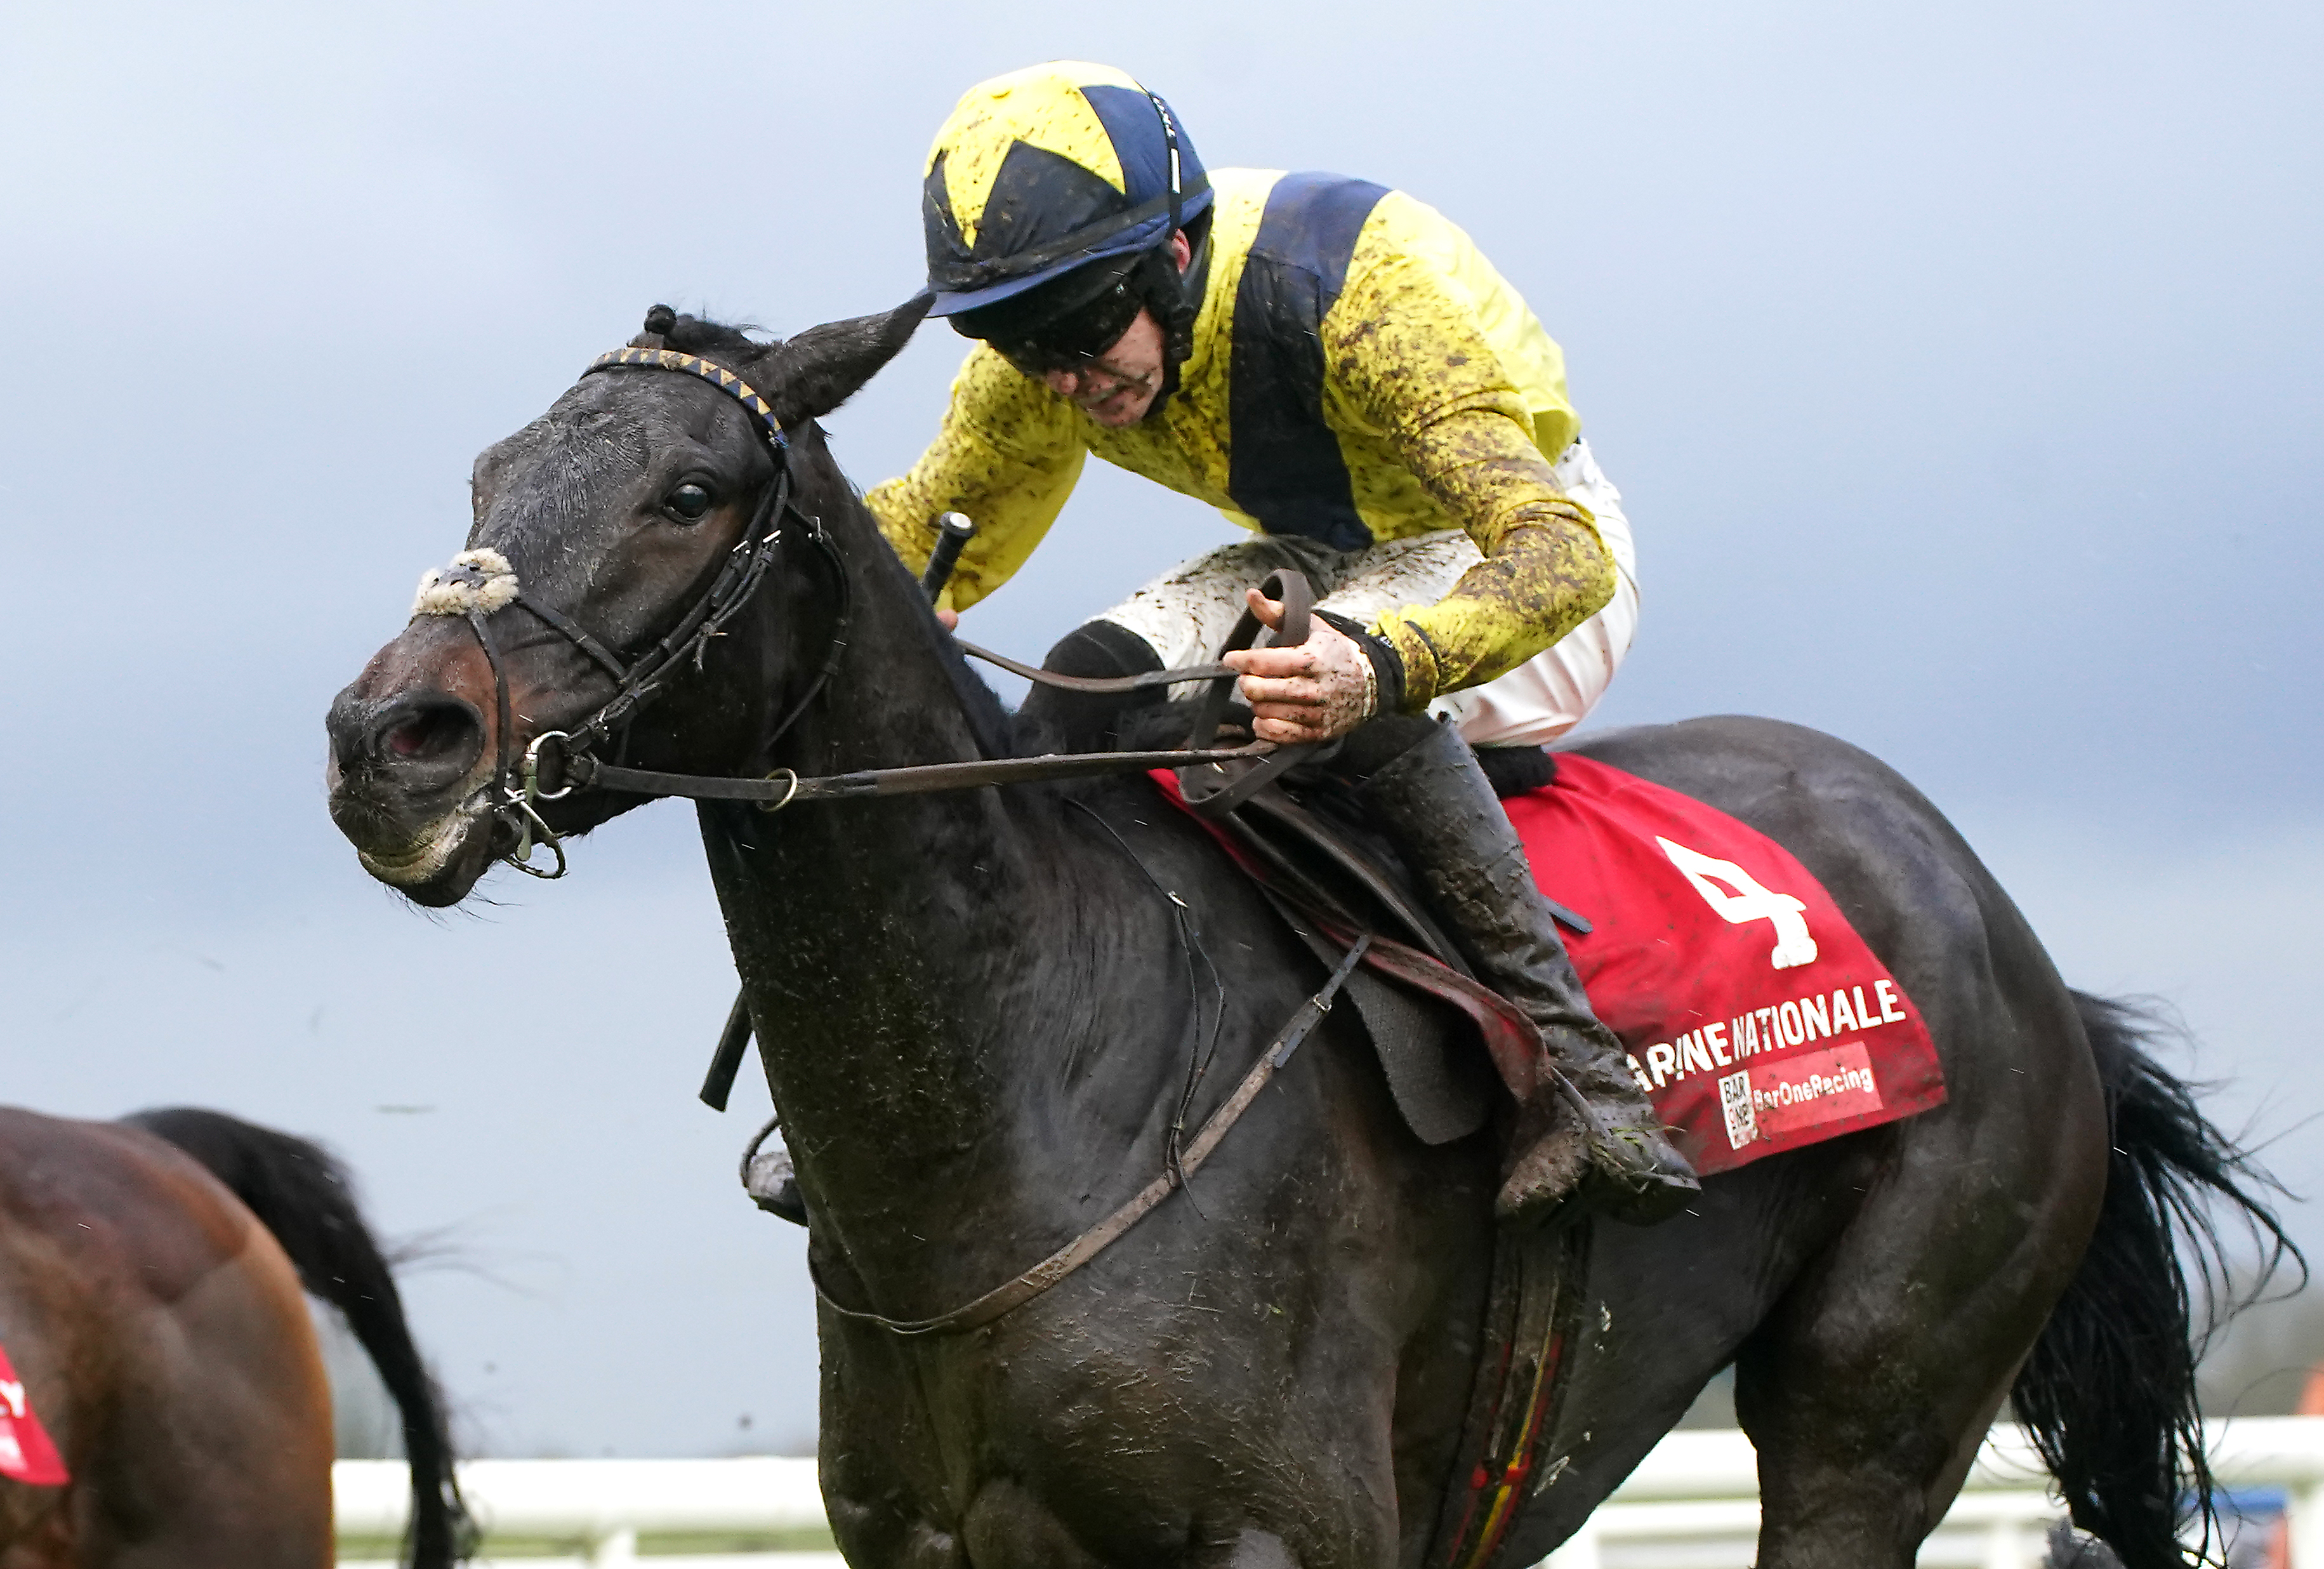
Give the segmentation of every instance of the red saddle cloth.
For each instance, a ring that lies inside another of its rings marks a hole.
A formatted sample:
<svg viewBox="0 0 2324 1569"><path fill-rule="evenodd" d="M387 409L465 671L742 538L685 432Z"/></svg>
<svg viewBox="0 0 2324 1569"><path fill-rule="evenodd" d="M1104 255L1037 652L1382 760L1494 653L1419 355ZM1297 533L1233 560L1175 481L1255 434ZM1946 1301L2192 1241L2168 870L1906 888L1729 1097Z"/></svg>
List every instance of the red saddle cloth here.
<svg viewBox="0 0 2324 1569"><path fill-rule="evenodd" d="M1902 1118L1942 1103L1946 1096L1937 1054L1915 1007L1811 873L1774 840L1700 801L1587 758L1560 753L1553 784L1506 801L1545 894L1587 918L1594 930L1567 941L1594 1008L1628 1048L1631 1066L1701 1174L1731 1169L1763 1157Z"/></svg>
<svg viewBox="0 0 2324 1569"><path fill-rule="evenodd" d="M55 1447L31 1407L27 1391L7 1358L5 1348L0 1348L0 1475L37 1486L66 1486L70 1478Z"/></svg>

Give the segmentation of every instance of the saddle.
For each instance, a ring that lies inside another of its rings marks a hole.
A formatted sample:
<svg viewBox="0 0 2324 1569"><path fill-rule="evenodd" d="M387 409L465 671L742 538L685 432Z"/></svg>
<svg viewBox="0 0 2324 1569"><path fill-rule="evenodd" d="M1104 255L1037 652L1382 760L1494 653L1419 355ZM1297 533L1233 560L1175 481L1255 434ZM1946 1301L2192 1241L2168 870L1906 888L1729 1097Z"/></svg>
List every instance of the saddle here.
<svg viewBox="0 0 2324 1569"><path fill-rule="evenodd" d="M1394 849L1327 780L1268 780L1224 813L1187 799L1172 774L1159 770L1153 776L1166 798L1199 821L1264 892L1288 926L1329 969L1359 931L1375 936L1368 964L1346 983L1403 1120L1422 1142L1434 1146L1467 1137L1485 1126L1496 1104L1491 1062L1510 1053L1536 1051L1532 1029L1507 1002L1478 983L1460 952L1425 911L1409 872ZM1592 929L1584 917L1550 901L1559 920L1579 934Z"/></svg>

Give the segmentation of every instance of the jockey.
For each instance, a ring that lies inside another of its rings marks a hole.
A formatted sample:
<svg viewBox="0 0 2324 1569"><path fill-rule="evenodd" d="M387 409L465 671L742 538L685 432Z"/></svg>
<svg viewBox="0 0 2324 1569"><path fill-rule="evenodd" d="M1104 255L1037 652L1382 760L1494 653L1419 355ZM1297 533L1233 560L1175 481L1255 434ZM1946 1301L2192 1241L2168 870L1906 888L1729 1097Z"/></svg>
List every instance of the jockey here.
<svg viewBox="0 0 2324 1569"><path fill-rule="evenodd" d="M1260 740L1342 743L1329 765L1396 841L1480 977L1533 1018L1559 1067L1597 1112L1581 1203L1640 1224L1674 1214L1698 1188L1610 1032L1594 1016L1475 746L1504 783L1545 782L1544 743L1578 724L1604 690L1630 642L1637 609L1632 549L1618 493L1597 467L1565 392L1561 349L1460 229L1408 195L1340 176L1228 169L1207 174L1167 105L1125 74L1102 66L1054 61L972 88L936 134L923 200L933 313L973 340L936 438L913 468L866 495L890 541L917 571L931 554L938 514L959 510L979 524L945 592L943 611L965 610L1005 583L1050 529L1090 453L1214 506L1257 537L1198 556L1064 638L1046 663L1066 674L1115 676L1208 661L1248 605L1272 624L1281 614L1254 586L1277 568L1297 568L1316 589L1318 613L1305 645L1229 655ZM1499 1214L1519 1225L1540 1221L1563 1199L1552 1089L1521 1110ZM1080 750L1112 743L1125 704L1037 688L1026 705Z"/></svg>

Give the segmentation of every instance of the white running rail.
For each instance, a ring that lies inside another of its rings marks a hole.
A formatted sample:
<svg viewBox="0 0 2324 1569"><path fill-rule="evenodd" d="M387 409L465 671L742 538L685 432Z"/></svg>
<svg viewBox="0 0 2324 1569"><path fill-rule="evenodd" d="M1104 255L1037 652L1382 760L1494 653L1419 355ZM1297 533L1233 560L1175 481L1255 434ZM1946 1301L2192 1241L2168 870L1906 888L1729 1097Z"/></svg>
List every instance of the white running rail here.
<svg viewBox="0 0 2324 1569"><path fill-rule="evenodd" d="M481 1461L462 1466L463 1486L491 1545L494 1537L570 1542L591 1569L644 1563L661 1569L758 1564L796 1569L835 1569L829 1553L702 1556L638 1555L640 1534L687 1533L759 1537L819 1530L825 1519L812 1459ZM1609 1559L1628 1565L1718 1564L1720 1541L1741 1544L1737 1563L1748 1563L1757 1522L1756 1458L1747 1439L1735 1430L1676 1432L1664 1438L1578 1534L1550 1556L1549 1569L1603 1569ZM2018 1429L1997 1426L1981 1450L1960 1498L1922 1554L1922 1563L1994 1569L2032 1569L2042 1562L2043 1532L2064 1510L2046 1491L2048 1477ZM2324 1417L2246 1418L2209 1427L2213 1464L2221 1486L2286 1490L2291 1569L2324 1569ZM398 1462L341 1461L334 1470L341 1538L378 1543L400 1536L406 1518L405 1472ZM543 1569L561 1561L533 1558L524 1562Z"/></svg>

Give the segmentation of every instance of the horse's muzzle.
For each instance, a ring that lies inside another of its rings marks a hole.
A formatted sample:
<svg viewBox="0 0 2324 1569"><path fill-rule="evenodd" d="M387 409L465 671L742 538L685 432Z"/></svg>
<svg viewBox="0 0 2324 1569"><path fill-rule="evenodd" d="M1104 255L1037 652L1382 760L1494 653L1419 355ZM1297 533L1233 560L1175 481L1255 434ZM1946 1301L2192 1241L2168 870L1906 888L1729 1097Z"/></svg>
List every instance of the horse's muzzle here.
<svg viewBox="0 0 2324 1569"><path fill-rule="evenodd" d="M409 688L374 699L360 681L335 698L326 722L330 748L327 776L331 817L371 874L426 904L450 904L465 895L487 862L493 823L479 792L488 770L486 721L473 703L434 688Z"/></svg>

